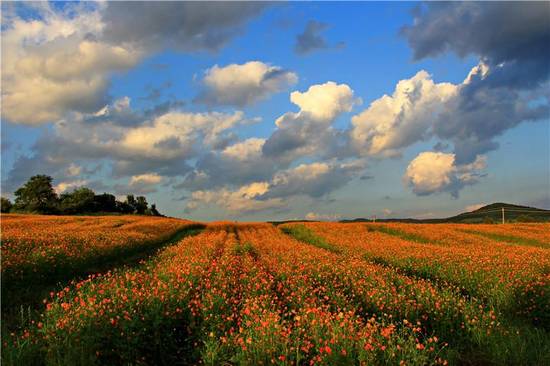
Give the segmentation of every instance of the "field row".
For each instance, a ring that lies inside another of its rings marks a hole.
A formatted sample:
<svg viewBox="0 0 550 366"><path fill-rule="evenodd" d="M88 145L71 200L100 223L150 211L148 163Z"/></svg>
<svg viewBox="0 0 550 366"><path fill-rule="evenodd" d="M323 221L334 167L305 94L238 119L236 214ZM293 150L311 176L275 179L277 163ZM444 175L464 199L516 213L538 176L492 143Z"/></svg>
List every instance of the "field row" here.
<svg viewBox="0 0 550 366"><path fill-rule="evenodd" d="M414 365L479 363L488 364L543 364L549 362L550 347L546 331L539 321L549 313L546 307L535 307L517 315L505 298L539 280L543 286L527 296L530 302L544 301L548 260L544 249L503 245L475 242L460 245L451 241L433 244L407 240L395 234L369 229L366 224L328 224L284 225L281 229L268 224L209 224L205 231L167 248L139 267L122 269L76 282L48 297L42 315L23 333L4 340L2 359L7 364L193 364L286 365L309 364L410 364ZM540 259L530 272L511 275L497 272L505 262L512 268L522 268L523 250ZM513 280L508 293L501 298L489 290L490 282L482 282L495 274L499 280ZM484 253L475 249L489 244ZM468 251L473 263L464 260ZM452 265L463 270L451 272ZM511 258L501 258L508 252Z"/></svg>

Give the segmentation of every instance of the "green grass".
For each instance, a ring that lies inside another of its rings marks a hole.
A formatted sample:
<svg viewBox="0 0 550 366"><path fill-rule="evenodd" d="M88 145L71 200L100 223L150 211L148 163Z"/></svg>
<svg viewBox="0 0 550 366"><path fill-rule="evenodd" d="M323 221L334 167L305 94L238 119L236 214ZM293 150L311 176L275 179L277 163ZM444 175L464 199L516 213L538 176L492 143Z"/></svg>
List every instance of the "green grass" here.
<svg viewBox="0 0 550 366"><path fill-rule="evenodd" d="M341 250L335 246L329 243L324 239L314 234L313 231L308 228L304 225L295 225L282 227L281 229L285 234L289 235L298 240L311 245L330 251L336 253L341 253Z"/></svg>
<svg viewBox="0 0 550 366"><path fill-rule="evenodd" d="M550 248L550 243L546 243L533 239L504 234L493 233L473 230L466 230L459 230L465 233L476 235L488 238L496 241L503 242L507 244L520 245L531 246L545 248Z"/></svg>
<svg viewBox="0 0 550 366"><path fill-rule="evenodd" d="M428 239L417 234L404 232L405 231L387 226L380 226L368 225L366 229L370 232L379 232L390 235L398 237L405 240L424 244L435 243L435 241L431 241Z"/></svg>

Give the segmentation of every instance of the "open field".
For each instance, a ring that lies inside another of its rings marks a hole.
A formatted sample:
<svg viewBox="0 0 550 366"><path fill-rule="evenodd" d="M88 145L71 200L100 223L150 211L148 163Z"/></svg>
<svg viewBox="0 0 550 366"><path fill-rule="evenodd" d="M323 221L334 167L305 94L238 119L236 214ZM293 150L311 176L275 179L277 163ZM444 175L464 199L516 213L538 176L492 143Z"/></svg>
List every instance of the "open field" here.
<svg viewBox="0 0 550 366"><path fill-rule="evenodd" d="M476 225L452 224L385 224L293 223L276 226L264 223L239 224L222 222L205 225L174 219L135 217L51 217L2 215L2 274L7 271L6 286L16 294L18 286L49 277L42 290L48 289L44 301L19 296L34 310L16 320L13 312L3 312L3 321L11 324L10 330L3 326L2 361L7 365L179 364L238 365L375 365L484 364L544 365L550 363L550 224ZM61 267L67 275L55 276ZM134 248L124 255L121 248ZM112 260L113 250L120 259Z"/></svg>

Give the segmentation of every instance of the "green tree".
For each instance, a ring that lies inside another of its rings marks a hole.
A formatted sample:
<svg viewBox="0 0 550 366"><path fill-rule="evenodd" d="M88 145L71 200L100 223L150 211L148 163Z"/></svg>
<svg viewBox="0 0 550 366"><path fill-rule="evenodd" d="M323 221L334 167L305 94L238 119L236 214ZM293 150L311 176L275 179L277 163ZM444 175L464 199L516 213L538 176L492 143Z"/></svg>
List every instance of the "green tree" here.
<svg viewBox="0 0 550 366"><path fill-rule="evenodd" d="M94 201L94 210L101 212L118 212L118 203L115 196L111 194L107 193L103 193L95 196Z"/></svg>
<svg viewBox="0 0 550 366"><path fill-rule="evenodd" d="M72 193L65 193L61 195L60 200L60 208L62 213L71 214L90 212L94 211L94 203L95 195L94 191L85 187L74 189Z"/></svg>
<svg viewBox="0 0 550 366"><path fill-rule="evenodd" d="M151 215L156 216L161 216L160 212L157 210L156 205L157 204L152 204L150 209Z"/></svg>
<svg viewBox="0 0 550 366"><path fill-rule="evenodd" d="M11 208L12 208L12 204L10 200L4 197L1 197L0 200L0 210L2 213L6 213L10 212Z"/></svg>
<svg viewBox="0 0 550 366"><path fill-rule="evenodd" d="M125 214L130 214L134 212L134 208L131 206L126 202L116 201L116 211Z"/></svg>
<svg viewBox="0 0 550 366"><path fill-rule="evenodd" d="M134 213L136 210L136 201L134 195L127 195L125 203L127 205L131 208L131 212L128 213Z"/></svg>
<svg viewBox="0 0 550 366"><path fill-rule="evenodd" d="M148 203L147 202L146 197L142 196L138 196L136 199L136 205L135 203L136 213L139 214L144 214L148 207Z"/></svg>
<svg viewBox="0 0 550 366"><path fill-rule="evenodd" d="M35 175L28 180L24 185L15 191L14 195L16 196L15 203L15 208L23 211L41 213L53 213L57 212L58 199L57 195L52 186L52 177L45 175Z"/></svg>

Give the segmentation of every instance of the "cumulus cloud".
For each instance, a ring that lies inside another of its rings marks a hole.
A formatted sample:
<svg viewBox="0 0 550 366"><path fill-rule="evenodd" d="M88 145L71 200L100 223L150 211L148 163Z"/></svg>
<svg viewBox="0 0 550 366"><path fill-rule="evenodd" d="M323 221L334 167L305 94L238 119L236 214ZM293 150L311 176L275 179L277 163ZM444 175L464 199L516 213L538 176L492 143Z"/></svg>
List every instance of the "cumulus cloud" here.
<svg viewBox="0 0 550 366"><path fill-rule="evenodd" d="M144 158L152 158L169 159L177 156L184 157L190 155L198 135L202 137L204 143L208 145L217 144L223 132L244 121L244 116L242 112L235 112L231 115L217 112L199 113L190 113L173 111L158 117L148 124L125 130L121 139L109 142L122 155Z"/></svg>
<svg viewBox="0 0 550 366"><path fill-rule="evenodd" d="M82 111L89 112L99 109L106 101L106 90L108 86L108 76L113 72L127 69L135 65L142 55L139 50L121 45L112 45L99 41L91 35L100 34L102 26L101 17L98 10L83 12L71 17L56 12L45 5L39 9L40 19L22 19L18 17L11 18L2 31L2 85L3 117L10 122L34 125L59 120L67 111Z"/></svg>
<svg viewBox="0 0 550 366"><path fill-rule="evenodd" d="M233 105L242 107L256 102L265 99L272 94L282 91L293 85L297 82L298 78L296 74L277 66L272 66L259 61L251 61L243 64L231 64L224 67L220 67L216 65L206 71L202 83L205 90L194 100L210 105Z"/></svg>
<svg viewBox="0 0 550 366"><path fill-rule="evenodd" d="M462 57L471 54L477 55L492 68L500 64L504 67L493 75L488 82L502 85L531 86L547 79L549 75L548 62L550 35L549 8L547 3L541 2L458 2L456 3L427 3L418 9L413 25L403 27L402 33L407 39L414 52L415 59L420 59L441 54L447 51L452 51Z"/></svg>
<svg viewBox="0 0 550 366"><path fill-rule="evenodd" d="M398 82L392 95L385 95L371 103L367 109L352 118L352 127L350 131L351 138L359 153L363 155L376 155L391 156L400 154L402 149L429 136L431 126L434 122L434 117L443 110L445 102L457 94L457 86L450 83L435 83L427 72L422 70L412 77Z"/></svg>
<svg viewBox="0 0 550 366"><path fill-rule="evenodd" d="M435 135L454 142L457 162L464 163L472 162L477 155L497 148L498 144L493 138L524 121L546 119L550 113L548 100L536 102L548 87L550 72L548 64L550 37L549 6L543 2L457 2L453 3L427 3L419 8L413 24L402 29L402 33L407 39L414 52L415 60L435 56L448 52L453 52L462 57L472 54L479 57L480 63L460 86L455 97L450 100L434 128Z"/></svg>
<svg viewBox="0 0 550 366"><path fill-rule="evenodd" d="M289 169L277 172L273 177L269 192L266 192L265 197L286 197L296 195L305 195L310 197L317 198L324 196L349 182L354 177L363 170L365 166L363 161L353 161L349 163L334 163L318 162L307 164L301 164L294 168Z"/></svg>
<svg viewBox="0 0 550 366"><path fill-rule="evenodd" d="M288 206L292 197L304 197L317 198L325 196L346 184L365 168L364 161L353 161L345 163L319 163L301 164L296 167L279 171L268 181L255 182L241 186L236 189L231 189L225 186L218 189L193 191L187 207L188 211L210 204L215 204L231 212L240 211L244 213L256 212L271 209L281 209Z"/></svg>
<svg viewBox="0 0 550 366"><path fill-rule="evenodd" d="M347 84L339 84L330 81L323 84L313 85L305 92L295 91L291 93L290 98L291 102L299 106L302 113L307 113L316 121L321 122L330 122L340 114L344 112L349 112L355 104L359 104L361 99L354 98L352 89ZM285 122L284 119L280 119L275 123L280 127Z"/></svg>
<svg viewBox="0 0 550 366"><path fill-rule="evenodd" d="M144 173L146 174L135 175L130 177L128 184L117 184L113 187L116 193L120 195L129 194L146 194L156 192L158 184L163 180L163 177L155 173Z"/></svg>
<svg viewBox="0 0 550 366"><path fill-rule="evenodd" d="M434 152L422 152L414 159L409 164L403 177L405 184L409 186L416 195L423 196L441 192L449 192L453 197L457 198L460 190L465 186L477 183L482 175L481 173L486 166L486 159L482 156L478 156L474 162L469 164L456 164L455 155L450 153Z"/></svg>
<svg viewBox="0 0 550 366"><path fill-rule="evenodd" d="M445 103L445 109L439 115L433 127L433 131L436 136L453 142L458 163L470 163L478 155L497 148L498 144L494 139L510 129L525 121L538 121L547 119L550 114L550 107L548 102L539 103L533 102L541 96L541 89L529 90L523 90L515 89L511 86L492 86L489 80L495 73L500 73L503 66L490 67L481 62L479 67L474 67L466 80L458 87L456 96Z"/></svg>
<svg viewBox="0 0 550 366"><path fill-rule="evenodd" d="M215 204L215 205L233 213L250 213L285 207L284 201L280 198L275 198L260 200L255 198L265 193L269 188L269 184L265 182L255 182L248 185L242 186L238 190L234 191L224 188L217 190L211 190L209 191L201 190L193 192L186 206L186 210L189 212L197 208L201 205Z"/></svg>
<svg viewBox="0 0 550 366"><path fill-rule="evenodd" d="M169 177L186 175L191 169L188 163L192 159L196 159L204 153L203 149L210 150L228 135L230 129L247 122L242 112L224 113L215 112L203 113L194 113L177 110L171 110L161 115L149 118L132 110L131 114L139 116L139 122L134 125L123 125L111 120L109 114L93 123L89 122L90 115L74 115L71 121L62 120L54 124L52 129L44 132L31 149L31 154L20 156L14 163L7 177L2 183L4 188L10 190L22 184L33 171L52 175L54 179L64 181L69 177L76 177L80 175L76 166L98 162L106 162L111 169L112 177L117 178L136 176L143 181L148 173ZM123 99L119 104L125 104Z"/></svg>
<svg viewBox="0 0 550 366"><path fill-rule="evenodd" d="M14 13L4 18L2 33L2 86L3 118L11 122L34 125L57 121L70 112L92 113L109 102L107 91L112 73L128 70L138 64L144 57L167 47L189 52L205 50L216 51L236 35L247 20L258 14L268 4L248 2L219 4L192 2L140 2L132 3L114 2L110 3L95 3L89 6L68 5L61 10L55 9L46 3L39 5L28 3L22 6L31 7L36 16L23 18ZM277 78L272 74L272 80L265 82L272 87Z"/></svg>
<svg viewBox="0 0 550 366"><path fill-rule="evenodd" d="M265 140L260 138L250 138L243 141L235 143L226 147L221 151L207 153L198 160L193 171L188 174L180 184L175 185L176 189L182 188L191 189L209 189L226 185L241 185L256 181L261 181L269 179L277 169L276 161L264 156L262 150Z"/></svg>
<svg viewBox="0 0 550 366"><path fill-rule="evenodd" d="M360 99L354 97L352 88L345 84L339 84L330 81L323 84L314 85L304 92L295 91L291 93L290 100L301 108L299 112L287 112L276 120L277 129L267 140L263 147L264 155L275 158L281 161L293 161L297 156L316 155L333 156L338 149L341 135L335 130L331 126L340 115L351 110L354 105L361 103Z"/></svg>
<svg viewBox="0 0 550 366"><path fill-rule="evenodd" d="M358 153L364 156L397 156L407 147L419 141L435 137L453 144L457 162L461 164L474 162L476 156L497 148L498 144L494 139L509 129L525 121L537 121L546 118L550 112L548 104L532 103L537 93L520 92L506 88L487 88L484 83L494 70L482 62L473 68L461 84L435 83L427 72L422 70L410 79L402 80L398 83L392 96L386 95L372 102L368 108L352 118L352 127L349 132L353 146Z"/></svg>

